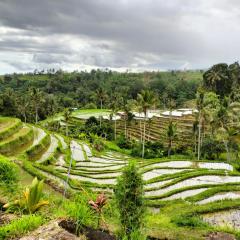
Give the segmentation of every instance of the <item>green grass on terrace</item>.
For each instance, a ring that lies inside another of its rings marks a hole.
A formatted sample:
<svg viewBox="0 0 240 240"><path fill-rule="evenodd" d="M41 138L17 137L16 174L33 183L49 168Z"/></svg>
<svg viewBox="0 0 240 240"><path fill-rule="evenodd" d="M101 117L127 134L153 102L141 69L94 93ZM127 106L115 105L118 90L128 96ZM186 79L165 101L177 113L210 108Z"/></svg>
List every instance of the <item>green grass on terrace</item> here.
<svg viewBox="0 0 240 240"><path fill-rule="evenodd" d="M102 115L108 115L112 112L110 110L106 109L79 109L81 110L77 110L72 113L72 116L80 118L82 118L86 119L92 116L98 117Z"/></svg>

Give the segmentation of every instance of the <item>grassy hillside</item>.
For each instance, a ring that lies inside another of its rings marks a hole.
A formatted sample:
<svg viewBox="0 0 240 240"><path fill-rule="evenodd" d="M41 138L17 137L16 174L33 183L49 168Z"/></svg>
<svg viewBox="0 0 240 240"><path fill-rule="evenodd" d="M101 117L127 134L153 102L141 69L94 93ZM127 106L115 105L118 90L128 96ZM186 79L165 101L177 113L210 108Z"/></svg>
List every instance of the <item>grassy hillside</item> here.
<svg viewBox="0 0 240 240"><path fill-rule="evenodd" d="M135 158L138 165L144 181L145 198L146 204L149 208L146 215L145 230L147 235L161 239L204 239L205 235L214 230L225 231L221 224L213 228L201 219L202 216L207 221L221 210L226 212L230 209L235 212L239 206L240 174L232 163L213 161L196 161L177 156L171 158L151 159L145 160ZM72 157L73 161L67 186L67 195L72 199L77 192L84 190L93 194L104 192L109 198L108 206L105 211L105 219L109 229L115 231L119 225L116 212L111 210L115 208L114 204L111 200L116 180L124 167L133 157L118 151L118 147L113 147L114 143L105 143L106 148L101 152L96 151L89 142L73 139L42 129L37 126L23 124L13 132L9 126L16 124L16 119L10 119L0 118L0 130L6 132L11 131L0 140L0 145L8 143L6 155L10 155L9 161L14 160L27 172L42 179L59 192L64 192L70 158ZM35 225L31 225L30 231L48 221L57 217L61 212L61 216L67 216L63 206L60 212L53 204L62 204L57 200L51 203L52 207L46 216L44 211L35 216L41 219ZM15 225L15 221L10 221L3 229L0 225L0 234L8 229L10 236L22 236L25 232L20 224L18 232L12 232ZM16 153L16 140L20 136L30 144L19 145ZM30 128L33 133L31 138L26 137ZM227 231L238 234L231 226ZM28 218L28 214L17 220ZM11 192L5 196L12 198ZM48 198L53 201L53 197ZM2 189L0 186L0 194ZM54 198L58 198L57 194Z"/></svg>

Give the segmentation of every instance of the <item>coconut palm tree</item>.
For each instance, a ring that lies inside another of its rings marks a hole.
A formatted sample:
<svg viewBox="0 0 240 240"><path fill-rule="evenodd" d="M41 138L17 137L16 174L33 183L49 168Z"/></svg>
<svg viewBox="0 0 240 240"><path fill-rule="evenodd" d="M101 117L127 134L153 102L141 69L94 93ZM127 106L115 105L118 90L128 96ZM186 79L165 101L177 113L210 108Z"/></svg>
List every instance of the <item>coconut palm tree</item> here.
<svg viewBox="0 0 240 240"><path fill-rule="evenodd" d="M222 100L220 108L217 114L218 120L218 124L217 137L222 140L226 149L228 162L229 160L230 162L230 152L229 143L231 143L236 135L240 132L240 123L239 125L240 117L240 103L238 102L231 102L229 98L226 97Z"/></svg>
<svg viewBox="0 0 240 240"><path fill-rule="evenodd" d="M144 115L143 135L142 148L142 158L144 158L145 148L145 143L146 127L146 123L147 113L150 108L156 103L156 100L155 93L149 90L142 90L141 93L138 94L137 99L138 104L143 111Z"/></svg>
<svg viewBox="0 0 240 240"><path fill-rule="evenodd" d="M131 111L133 110L136 105L136 101L132 99L130 100L128 100L126 104L123 105L124 115L124 119L125 125L124 123L125 127L123 128L125 128L124 133L125 131L125 138L127 138L127 127L128 123L132 121L133 117L134 117Z"/></svg>
<svg viewBox="0 0 240 240"><path fill-rule="evenodd" d="M19 99L18 108L19 113L24 117L24 121L26 124L27 120L27 114L29 107L29 100L28 95L27 95L23 96L23 97Z"/></svg>
<svg viewBox="0 0 240 240"><path fill-rule="evenodd" d="M171 121L170 120L167 131L168 145L168 157L170 157L171 153L173 140L176 138L177 134L177 127L176 123L174 123Z"/></svg>
<svg viewBox="0 0 240 240"><path fill-rule="evenodd" d="M198 129L198 120L196 119L193 123L192 131L194 138L194 154L196 157L197 149L197 143Z"/></svg>
<svg viewBox="0 0 240 240"><path fill-rule="evenodd" d="M198 150L197 159L200 160L201 142L201 130L203 123L203 118L204 102L204 94L205 94L203 90L201 89L199 89L197 95L197 104L196 104L198 112L197 116L198 118Z"/></svg>
<svg viewBox="0 0 240 240"><path fill-rule="evenodd" d="M70 126L68 126L70 118L71 118L72 110L68 108L66 110L65 108L64 115L64 119L66 126L65 130L66 128L66 136L68 136L68 127Z"/></svg>
<svg viewBox="0 0 240 240"><path fill-rule="evenodd" d="M117 135L117 115L116 115L119 109L121 109L122 104L123 100L123 98L117 94L116 94L112 96L111 102L109 106L110 106L111 112L111 118L115 117L114 122L114 138L116 141Z"/></svg>
<svg viewBox="0 0 240 240"><path fill-rule="evenodd" d="M40 105L43 101L43 92L42 92L37 88L32 88L30 91L30 95L34 106L35 112L35 121L36 125L38 123L39 115L39 107Z"/></svg>
<svg viewBox="0 0 240 240"><path fill-rule="evenodd" d="M100 108L102 111L103 106L103 102L107 99L108 95L107 94L101 86L100 88L96 90L95 96L97 99L97 101L100 101ZM101 128L102 118L102 117L101 114L99 118L100 122L100 126Z"/></svg>

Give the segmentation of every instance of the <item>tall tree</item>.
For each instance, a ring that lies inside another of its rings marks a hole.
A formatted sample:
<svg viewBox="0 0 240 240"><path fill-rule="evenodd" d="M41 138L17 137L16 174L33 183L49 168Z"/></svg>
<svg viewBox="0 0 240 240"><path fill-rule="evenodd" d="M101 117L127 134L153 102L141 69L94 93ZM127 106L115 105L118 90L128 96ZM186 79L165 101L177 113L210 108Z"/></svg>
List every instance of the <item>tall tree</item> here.
<svg viewBox="0 0 240 240"><path fill-rule="evenodd" d="M116 141L117 135L117 113L119 109L120 109L123 104L123 98L118 94L116 94L112 96L110 106L109 104L111 111L111 118L114 122L114 138Z"/></svg>
<svg viewBox="0 0 240 240"><path fill-rule="evenodd" d="M172 148L173 140L176 138L177 134L177 127L176 123L173 123L173 121L170 121L168 127L167 131L168 145L168 157L170 157Z"/></svg>
<svg viewBox="0 0 240 240"><path fill-rule="evenodd" d="M115 191L115 195L118 209L120 216L122 234L121 239L125 238L129 240L134 239L142 239L141 228L143 224L143 219L145 210L144 205L144 196L143 181L135 162L129 162L128 166L124 169L122 174L118 180ZM138 232L139 236L132 238L133 233L137 234Z"/></svg>
<svg viewBox="0 0 240 240"><path fill-rule="evenodd" d="M224 63L220 63L213 66L207 71L204 73L203 78L204 87L208 90L210 90L214 91L219 95L220 95L222 99L224 96L230 94L232 86L232 80L229 73L228 65Z"/></svg>
<svg viewBox="0 0 240 240"><path fill-rule="evenodd" d="M137 97L137 101L139 105L143 111L144 115L143 135L142 150L142 158L144 158L145 148L145 144L146 126L146 122L148 110L156 103L156 100L155 93L149 90L142 90L141 93L139 93Z"/></svg>
<svg viewBox="0 0 240 240"><path fill-rule="evenodd" d="M30 93L33 105L34 105L35 115L35 121L36 125L38 123L39 115L39 110L40 104L44 101L43 96L43 92L42 92L37 88L32 88L30 91Z"/></svg>
<svg viewBox="0 0 240 240"><path fill-rule="evenodd" d="M230 160L230 149L229 144L234 140L234 136L236 136L240 131L240 123L239 125L240 117L240 103L238 102L232 102L231 103L230 98L226 97L221 101L221 106L218 112L218 128L219 126L217 133L218 137L222 140L225 146L227 154L227 158L229 162Z"/></svg>
<svg viewBox="0 0 240 240"><path fill-rule="evenodd" d="M198 150L197 159L200 160L201 146L201 130L203 121L203 117L204 101L204 91L201 89L200 88L197 94L197 104L196 104L198 112Z"/></svg>
<svg viewBox="0 0 240 240"><path fill-rule="evenodd" d="M66 126L65 131L66 129L66 136L68 136L68 133L69 121L71 117L72 111L72 110L68 108L64 110L64 119Z"/></svg>
<svg viewBox="0 0 240 240"><path fill-rule="evenodd" d="M100 102L100 108L102 111L103 107L103 104L104 102L107 98L107 94L105 90L101 87L97 89L95 95L95 96L98 102L99 100ZM102 116L100 114L100 128L101 126L102 120Z"/></svg>

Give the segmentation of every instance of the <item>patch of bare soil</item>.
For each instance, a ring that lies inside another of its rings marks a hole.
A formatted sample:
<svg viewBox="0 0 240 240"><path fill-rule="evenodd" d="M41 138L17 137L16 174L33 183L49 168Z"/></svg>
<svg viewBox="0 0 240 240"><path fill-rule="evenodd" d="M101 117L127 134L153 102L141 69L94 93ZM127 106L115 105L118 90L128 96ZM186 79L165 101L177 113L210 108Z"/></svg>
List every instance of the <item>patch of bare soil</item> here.
<svg viewBox="0 0 240 240"><path fill-rule="evenodd" d="M236 238L232 235L227 233L219 232L214 232L212 233L211 233L204 239L209 240L236 240Z"/></svg>
<svg viewBox="0 0 240 240"><path fill-rule="evenodd" d="M54 220L40 227L26 236L19 239L22 240L84 240L86 239L82 237L78 237L75 235L70 233L64 229L59 226L59 220Z"/></svg>
<svg viewBox="0 0 240 240"><path fill-rule="evenodd" d="M80 230L81 231L79 232L85 236L87 240L116 240L116 238L108 233L108 232L97 230L96 230L92 228L83 226ZM62 220L59 224L61 227L65 229L71 233L76 233L77 226L76 223L70 220Z"/></svg>

